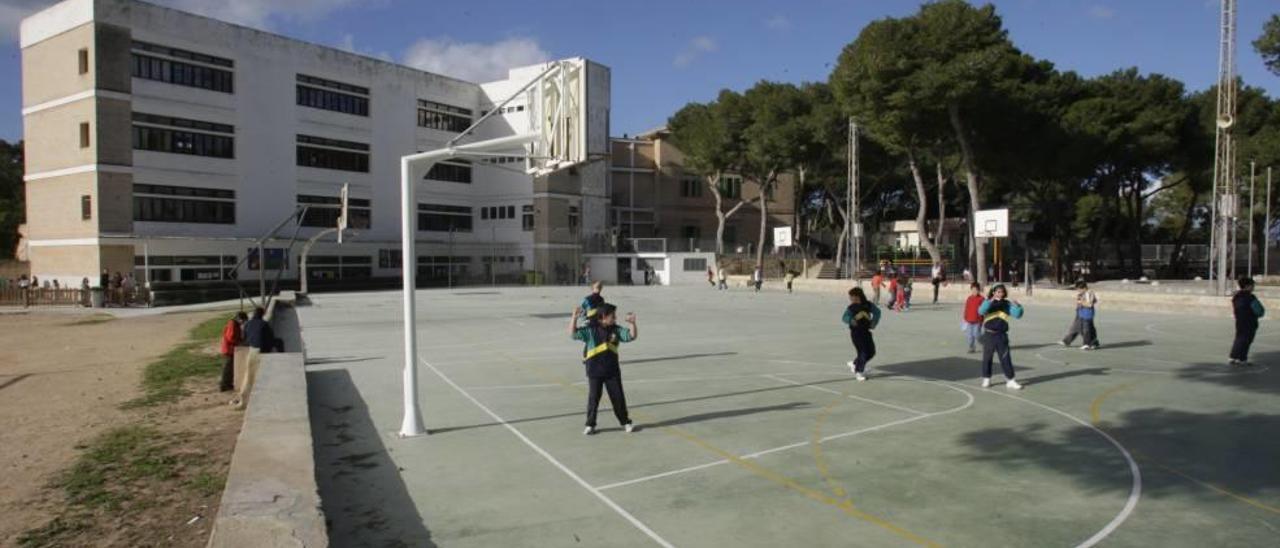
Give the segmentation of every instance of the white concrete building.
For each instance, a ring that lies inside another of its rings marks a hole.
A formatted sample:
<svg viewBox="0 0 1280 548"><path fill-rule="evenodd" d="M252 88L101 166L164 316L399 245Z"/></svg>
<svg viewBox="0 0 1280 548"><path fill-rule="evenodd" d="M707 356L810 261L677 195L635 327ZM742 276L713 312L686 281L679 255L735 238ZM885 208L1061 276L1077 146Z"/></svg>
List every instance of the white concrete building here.
<svg viewBox="0 0 1280 548"><path fill-rule="evenodd" d="M350 184L354 235L342 246L322 242L311 253L312 279L362 280L399 277L399 157L439 147L542 71L542 66L515 68L503 82L472 83L134 0L67 0L25 19L21 31L29 248L32 274L76 287L85 276L96 286L101 270L144 273L153 281L215 280L232 275L229 268L245 259L235 276L256 279L259 265L252 243L303 204L311 208L300 224L289 223L265 247L269 270L283 257L288 263L286 278L296 277L301 242L335 223L340 186ZM424 285L483 280L517 281L536 270L545 282L570 281L580 269L584 245L607 230L606 162L610 89L610 69L588 61L589 155L600 160L535 181L513 157L438 164L417 189L419 280ZM475 139L515 134L529 128L530 110L518 99L479 128ZM295 231L300 242L285 251Z"/></svg>

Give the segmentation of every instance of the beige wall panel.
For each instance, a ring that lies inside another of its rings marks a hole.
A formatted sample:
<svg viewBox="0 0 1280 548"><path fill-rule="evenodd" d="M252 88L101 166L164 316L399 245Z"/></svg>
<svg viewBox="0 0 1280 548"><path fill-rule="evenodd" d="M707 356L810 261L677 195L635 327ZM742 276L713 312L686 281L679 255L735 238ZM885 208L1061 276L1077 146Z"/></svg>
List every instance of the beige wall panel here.
<svg viewBox="0 0 1280 548"><path fill-rule="evenodd" d="M83 220L81 212L81 196L88 195L92 197L94 210L98 208L96 186L97 174L90 172L27 182L26 189L28 239L35 240L93 237L98 235L97 212L92 220Z"/></svg>
<svg viewBox="0 0 1280 548"><path fill-rule="evenodd" d="M96 149L97 141L95 115L95 101L85 100L40 111L24 116L24 128L26 173L30 174L79 166L96 163ZM84 122L90 122L90 142L88 147L81 148L80 124ZM127 139L128 133L120 137Z"/></svg>
<svg viewBox="0 0 1280 548"><path fill-rule="evenodd" d="M96 55L94 44L94 25L86 24L31 46L22 51L22 69L23 107L29 107L92 89L95 85L93 68ZM86 74L79 74L79 53L80 48L89 48L89 70Z"/></svg>

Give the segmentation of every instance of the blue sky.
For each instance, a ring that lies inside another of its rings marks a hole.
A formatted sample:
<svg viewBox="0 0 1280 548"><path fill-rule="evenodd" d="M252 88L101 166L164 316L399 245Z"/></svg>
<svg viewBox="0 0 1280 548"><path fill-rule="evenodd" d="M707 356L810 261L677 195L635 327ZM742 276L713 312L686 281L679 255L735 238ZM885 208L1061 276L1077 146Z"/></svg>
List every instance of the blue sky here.
<svg viewBox="0 0 1280 548"><path fill-rule="evenodd" d="M509 63L526 64L545 58L585 56L613 68L613 132L632 134L663 124L668 116L688 101L706 101L723 88L742 89L763 78L795 82L826 79L840 50L871 20L909 14L920 4L915 0L804 0L800 1L646 0L639 2L545 0L541 2L494 0L158 0L163 3L262 28L299 39L336 46L460 76L481 77L499 72ZM997 0L997 6L1015 43L1028 53L1090 76L1130 66L1179 78L1193 90L1212 85L1217 73L1218 1L1209 0ZM46 0L0 0L0 139L21 138L20 57L16 41L16 23L24 13L53 2ZM1267 16L1280 11L1280 1L1240 0L1238 57L1239 70L1246 83L1266 89L1272 97L1280 95L1280 78L1267 72L1251 45Z"/></svg>

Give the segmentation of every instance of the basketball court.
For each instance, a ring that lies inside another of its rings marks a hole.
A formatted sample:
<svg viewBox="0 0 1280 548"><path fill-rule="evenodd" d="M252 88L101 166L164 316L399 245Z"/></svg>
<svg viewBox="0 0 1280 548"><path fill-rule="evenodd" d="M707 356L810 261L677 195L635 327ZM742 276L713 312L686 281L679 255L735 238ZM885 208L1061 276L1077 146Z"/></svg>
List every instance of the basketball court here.
<svg viewBox="0 0 1280 548"><path fill-rule="evenodd" d="M965 354L959 304L920 305L906 314L884 312L868 382L855 382L845 365L853 350L839 317L846 303L842 296L672 287L605 288L606 299L639 316L639 339L620 348L628 403L640 431L626 435L602 404L599 434L584 437L582 347L567 335L568 313L587 291L583 288L539 287L417 291L418 384L427 436L401 438L403 357L401 293L319 294L297 312L303 325L318 480L334 545L718 546L839 545L896 546L1183 546L1271 544L1280 532L1280 370L1267 365L1280 359L1280 336L1265 322L1254 348L1256 367L1234 371L1224 364L1232 328L1229 320L1106 311L1104 292L1098 322L1103 349L1090 352L1056 346L1072 314L1067 308L1032 307L1010 334L1022 391L979 387L979 355Z"/></svg>

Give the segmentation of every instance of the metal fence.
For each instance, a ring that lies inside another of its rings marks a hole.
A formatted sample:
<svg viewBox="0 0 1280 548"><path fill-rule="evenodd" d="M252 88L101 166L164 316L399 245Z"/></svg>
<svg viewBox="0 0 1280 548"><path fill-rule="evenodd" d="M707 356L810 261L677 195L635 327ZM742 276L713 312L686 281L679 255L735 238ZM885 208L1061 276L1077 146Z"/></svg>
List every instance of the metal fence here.
<svg viewBox="0 0 1280 548"><path fill-rule="evenodd" d="M89 294L81 289L9 288L0 289L0 305L7 306L87 306L89 302Z"/></svg>

